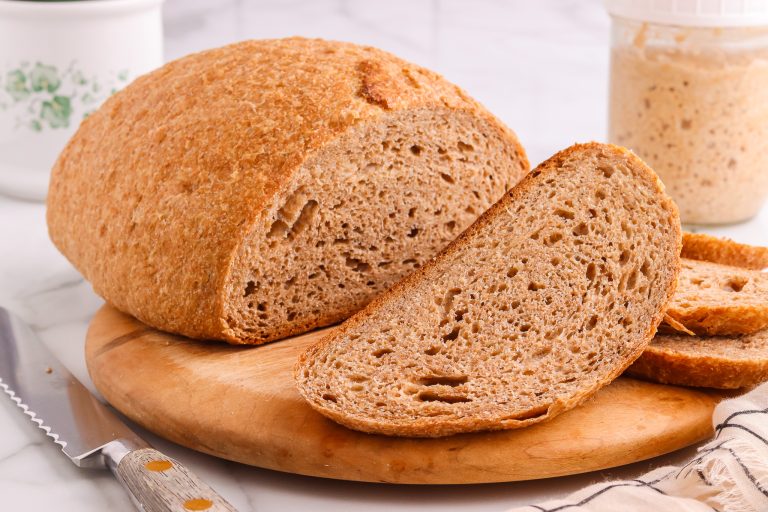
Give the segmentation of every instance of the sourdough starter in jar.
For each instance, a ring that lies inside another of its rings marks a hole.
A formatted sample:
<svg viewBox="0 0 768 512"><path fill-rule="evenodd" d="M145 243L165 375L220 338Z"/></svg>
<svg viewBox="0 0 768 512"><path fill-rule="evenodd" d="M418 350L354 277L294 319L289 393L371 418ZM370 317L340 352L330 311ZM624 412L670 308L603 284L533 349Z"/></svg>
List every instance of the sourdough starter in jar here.
<svg viewBox="0 0 768 512"><path fill-rule="evenodd" d="M659 175L679 207L682 222L698 224L717 224L737 222L751 218L758 212L768 194L768 27L739 27L721 28L669 26L614 17L611 62L609 141L631 149L647 162Z"/></svg>

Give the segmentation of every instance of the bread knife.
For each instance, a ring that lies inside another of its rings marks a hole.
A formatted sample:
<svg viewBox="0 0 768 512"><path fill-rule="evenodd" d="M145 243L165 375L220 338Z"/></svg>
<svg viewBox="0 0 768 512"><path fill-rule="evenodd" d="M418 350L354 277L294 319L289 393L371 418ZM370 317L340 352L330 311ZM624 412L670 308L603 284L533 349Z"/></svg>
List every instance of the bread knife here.
<svg viewBox="0 0 768 512"><path fill-rule="evenodd" d="M62 451L77 467L109 469L127 491L138 509L145 512L232 511L237 510L181 464L157 451L124 424L111 410L96 399L52 354L27 324L0 306L0 388L49 436L62 447Z"/></svg>

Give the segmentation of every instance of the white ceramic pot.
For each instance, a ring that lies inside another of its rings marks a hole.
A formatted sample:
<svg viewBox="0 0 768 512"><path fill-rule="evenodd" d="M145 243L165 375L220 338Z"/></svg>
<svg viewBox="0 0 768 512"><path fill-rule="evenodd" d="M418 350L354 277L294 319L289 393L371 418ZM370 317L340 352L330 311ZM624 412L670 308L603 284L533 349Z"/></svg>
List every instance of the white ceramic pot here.
<svg viewBox="0 0 768 512"><path fill-rule="evenodd" d="M26 199L45 200L50 170L59 153L85 117L95 110L104 100L138 76L162 64L162 35L161 0L85 0L52 2L0 0L0 193Z"/></svg>

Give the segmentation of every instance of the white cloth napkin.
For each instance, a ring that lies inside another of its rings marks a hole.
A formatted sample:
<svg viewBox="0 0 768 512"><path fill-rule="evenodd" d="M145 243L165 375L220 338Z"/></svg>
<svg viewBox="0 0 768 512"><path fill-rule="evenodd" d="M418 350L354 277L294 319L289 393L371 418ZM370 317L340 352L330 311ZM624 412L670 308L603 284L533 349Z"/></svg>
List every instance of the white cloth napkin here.
<svg viewBox="0 0 768 512"><path fill-rule="evenodd" d="M589 486L563 499L513 509L508 512L700 512L768 512L768 382L740 397L724 401L715 408L713 419L716 435L714 440L699 449L697 457L681 467L669 466L658 468L634 480L605 482Z"/></svg>

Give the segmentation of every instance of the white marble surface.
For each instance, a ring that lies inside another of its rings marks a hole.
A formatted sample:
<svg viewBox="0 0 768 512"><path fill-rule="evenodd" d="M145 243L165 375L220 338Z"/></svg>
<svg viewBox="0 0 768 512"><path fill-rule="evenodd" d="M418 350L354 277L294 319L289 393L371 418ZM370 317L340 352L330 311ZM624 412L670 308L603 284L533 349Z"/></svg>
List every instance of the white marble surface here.
<svg viewBox="0 0 768 512"><path fill-rule="evenodd" d="M347 40L375 45L437 70L481 100L519 133L533 164L575 141L605 138L608 20L598 0L551 0L532 2L525 0L381 0L377 2L344 0L168 0L165 11L167 58L241 39L303 35ZM606 472L534 482L453 487L410 487L339 482L278 473L222 461L190 451L144 433L158 448L183 461L242 511L298 510L501 511L513 505L554 497L604 477L631 477L651 467L684 459L691 450ZM87 321L102 302L47 240L43 205L0 198L0 304L22 315L78 378L90 386L82 350ZM116 511L133 510L126 495L108 473L76 469L58 450L10 401L0 398L0 493L3 510ZM768 207L755 220L742 225L708 230L740 240L768 245Z"/></svg>

